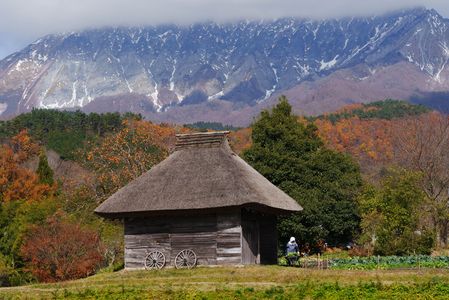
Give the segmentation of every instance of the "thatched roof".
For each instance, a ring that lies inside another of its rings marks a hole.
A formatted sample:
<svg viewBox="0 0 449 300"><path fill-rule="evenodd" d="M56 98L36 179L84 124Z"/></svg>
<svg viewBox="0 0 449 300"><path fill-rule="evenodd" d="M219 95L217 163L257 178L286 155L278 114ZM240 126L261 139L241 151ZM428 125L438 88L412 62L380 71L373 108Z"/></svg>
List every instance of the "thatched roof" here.
<svg viewBox="0 0 449 300"><path fill-rule="evenodd" d="M157 212L187 210L196 210L253 205L281 212L301 211L301 207L297 202L275 186L249 165L231 150L228 144L225 132L215 132L213 133L202 133L177 135L177 142L175 151L166 159L138 178L119 190L97 208L94 212L104 215L115 215L148 212Z"/></svg>

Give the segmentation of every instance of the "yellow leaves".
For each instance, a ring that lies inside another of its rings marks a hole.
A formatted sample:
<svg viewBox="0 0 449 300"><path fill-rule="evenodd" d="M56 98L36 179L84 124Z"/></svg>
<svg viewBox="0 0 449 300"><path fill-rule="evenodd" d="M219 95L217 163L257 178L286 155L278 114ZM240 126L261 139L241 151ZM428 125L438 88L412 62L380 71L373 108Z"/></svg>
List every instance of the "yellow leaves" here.
<svg viewBox="0 0 449 300"><path fill-rule="evenodd" d="M93 159L93 154L92 153L88 153L86 156L86 159L90 161Z"/></svg>
<svg viewBox="0 0 449 300"><path fill-rule="evenodd" d="M366 152L367 154L371 159L376 160L378 157L377 153L373 151L368 151Z"/></svg>

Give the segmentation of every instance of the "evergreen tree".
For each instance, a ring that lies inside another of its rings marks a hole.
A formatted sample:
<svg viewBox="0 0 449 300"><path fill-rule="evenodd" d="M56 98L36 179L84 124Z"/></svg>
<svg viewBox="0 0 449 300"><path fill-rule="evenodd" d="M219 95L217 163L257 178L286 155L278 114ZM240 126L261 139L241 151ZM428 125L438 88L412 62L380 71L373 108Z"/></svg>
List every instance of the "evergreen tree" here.
<svg viewBox="0 0 449 300"><path fill-rule="evenodd" d="M37 172L39 178L39 182L42 183L47 184L51 186L54 182L53 174L53 170L49 166L46 154L44 150L40 151L38 167L36 172Z"/></svg>
<svg viewBox="0 0 449 300"><path fill-rule="evenodd" d="M315 125L311 123L304 124L292 113L292 109L285 96L282 96L278 104L270 111L263 111L258 119L252 126L252 137L253 143L250 149L243 153L243 158L268 179L296 200L305 210L282 219L278 226L281 243L285 242L290 236L295 236L300 242L313 244L323 239L331 245L350 242L359 226L359 219L355 200L362 182L358 166L352 160L349 156L324 148L323 143L319 137Z"/></svg>

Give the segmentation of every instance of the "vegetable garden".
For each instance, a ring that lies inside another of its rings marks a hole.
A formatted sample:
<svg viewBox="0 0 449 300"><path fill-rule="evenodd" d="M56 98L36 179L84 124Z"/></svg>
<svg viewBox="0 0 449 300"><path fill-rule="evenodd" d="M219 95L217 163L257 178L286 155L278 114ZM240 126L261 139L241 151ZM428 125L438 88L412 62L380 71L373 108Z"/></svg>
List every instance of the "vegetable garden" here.
<svg viewBox="0 0 449 300"><path fill-rule="evenodd" d="M449 256L435 256L417 255L415 256L382 256L360 257L333 259L329 261L329 268L337 270L364 270L387 269L432 268L449 268Z"/></svg>
<svg viewBox="0 0 449 300"><path fill-rule="evenodd" d="M370 270L411 269L432 268L436 269L441 268L449 268L449 256L438 256L417 255L413 256L381 256L359 257L337 258L329 258L317 256L302 257L296 266L304 268L331 269L334 270ZM286 259L283 257L279 259L279 265L284 266L288 265Z"/></svg>

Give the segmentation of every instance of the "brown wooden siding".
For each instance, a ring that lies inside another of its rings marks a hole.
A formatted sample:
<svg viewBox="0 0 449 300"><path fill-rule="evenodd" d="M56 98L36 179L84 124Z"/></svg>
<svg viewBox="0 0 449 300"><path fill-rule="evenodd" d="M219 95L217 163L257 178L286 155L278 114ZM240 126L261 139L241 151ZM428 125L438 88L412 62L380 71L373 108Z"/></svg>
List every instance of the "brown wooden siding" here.
<svg viewBox="0 0 449 300"><path fill-rule="evenodd" d="M258 264L260 260L259 251L259 232L258 225L257 221L242 220L242 264Z"/></svg>
<svg viewBox="0 0 449 300"><path fill-rule="evenodd" d="M220 213L192 215L136 218L125 220L125 268L129 269L136 268L144 268L144 260L148 252L156 250L163 252L166 257L167 266L173 266L175 257L182 249L192 249L197 255L199 265L223 265L265 263L276 263L276 217L267 217L257 214L242 213L238 210Z"/></svg>
<svg viewBox="0 0 449 300"><path fill-rule="evenodd" d="M242 213L242 264L256 264L260 263L259 236L259 225L257 215L243 208Z"/></svg>
<svg viewBox="0 0 449 300"><path fill-rule="evenodd" d="M191 249L196 253L199 265L234 264L241 264L240 229L240 217L232 214L223 214L218 216L214 214L208 215L157 217L129 219L125 220L125 268L144 268L144 259L148 252L156 250L163 252L166 257L167 265L173 266L176 255L183 249Z"/></svg>
<svg viewBox="0 0 449 300"><path fill-rule="evenodd" d="M224 264L222 265L231 264L242 264L241 250L242 252L241 241L241 229L240 222L241 224L240 212L232 213L221 214L217 215L217 264Z"/></svg>
<svg viewBox="0 0 449 300"><path fill-rule="evenodd" d="M182 249L192 249L197 255L199 264L205 265L210 264L216 264L216 247L217 243L216 220L216 215L201 215L199 216L180 216L143 218L129 219L125 220L125 268L144 268L144 260L147 253L156 250L163 252L166 257L167 265L173 265L175 257Z"/></svg>
<svg viewBox="0 0 449 300"><path fill-rule="evenodd" d="M163 252L168 262L171 259L170 254L170 236L168 223L159 218L143 219L129 219L125 220L125 268L144 268L144 260L148 252L156 250Z"/></svg>

